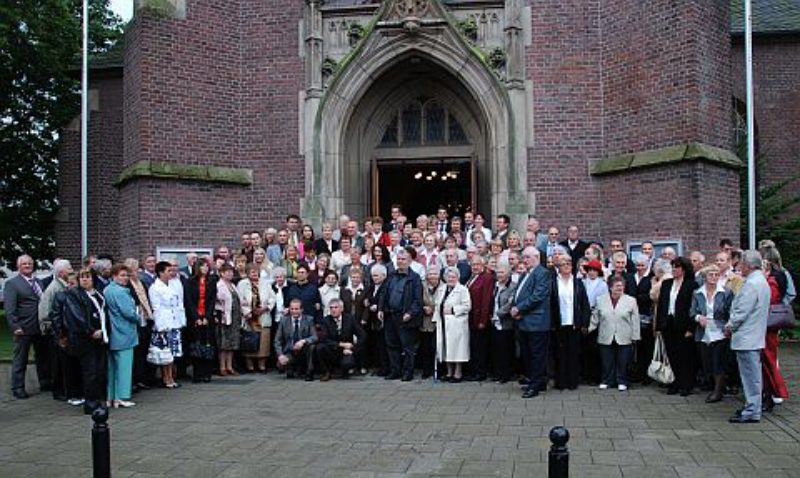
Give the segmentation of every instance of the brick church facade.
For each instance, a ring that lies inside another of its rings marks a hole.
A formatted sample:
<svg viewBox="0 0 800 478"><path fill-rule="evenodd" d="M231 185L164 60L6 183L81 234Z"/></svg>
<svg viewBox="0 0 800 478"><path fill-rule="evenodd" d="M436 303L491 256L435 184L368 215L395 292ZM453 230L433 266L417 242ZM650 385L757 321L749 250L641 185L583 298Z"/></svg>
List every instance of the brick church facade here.
<svg viewBox="0 0 800 478"><path fill-rule="evenodd" d="M730 15L739 1L541 0L326 0L139 0L122 45L92 62L89 145L89 247L92 252L135 257L160 248L208 248L221 244L235 245L240 231L279 225L285 214L296 213L316 226L345 212L357 218L387 213L390 202L401 201L410 213L430 210L442 202L456 212L469 207L491 215L508 212L515 227L523 229L526 216L534 213L544 225L579 224L587 238L660 239L679 242L685 249L714 250L719 237L739 238L739 161L735 155L737 110L744 95L742 24ZM799 131L800 26L759 22L755 54L757 121L760 150L768 154L767 175L778 177L796 170L800 141L788 131ZM65 130L61 160L61 205L56 237L59 257L78 258L80 237L79 132L74 126Z"/></svg>

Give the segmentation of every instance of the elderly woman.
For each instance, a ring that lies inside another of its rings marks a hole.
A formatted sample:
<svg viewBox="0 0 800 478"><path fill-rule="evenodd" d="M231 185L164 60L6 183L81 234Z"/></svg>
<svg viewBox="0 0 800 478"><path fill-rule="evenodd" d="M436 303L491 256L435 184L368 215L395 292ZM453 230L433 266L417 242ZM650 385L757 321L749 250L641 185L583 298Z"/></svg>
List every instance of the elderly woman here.
<svg viewBox="0 0 800 478"><path fill-rule="evenodd" d="M387 275L394 271L394 267L390 253L387 247L382 244L377 244L372 247L371 252L372 261L366 266L366 271L364 275L364 283L365 289L369 289L371 282L371 272L373 267L377 264L383 265L387 271Z"/></svg>
<svg viewBox="0 0 800 478"><path fill-rule="evenodd" d="M217 332L217 344L219 351L219 374L222 376L239 374L233 369L233 355L240 347L240 330L242 326L242 303L236 287L233 282L234 272L230 265L224 263L219 270L219 280L217 284L217 295L215 305L215 324Z"/></svg>
<svg viewBox="0 0 800 478"><path fill-rule="evenodd" d="M152 381L152 372L148 372L147 360L147 356L153 319L152 309L149 302L147 291L147 287L140 281L139 275L135 272L139 270L139 261L133 258L129 258L124 261L130 272L128 287L135 301L140 321L137 328L138 336L138 345L134 348L133 375L133 391L136 392L141 389L147 389Z"/></svg>
<svg viewBox="0 0 800 478"><path fill-rule="evenodd" d="M325 317L330 315L330 304L333 299L340 299L340 294L341 288L339 285L339 279L338 274L334 271L329 271L325 273L324 280L324 284L319 289L322 307L322 316Z"/></svg>
<svg viewBox="0 0 800 478"><path fill-rule="evenodd" d="M271 325L272 321L271 314L272 309L275 305L275 297L268 281L259 275L259 268L254 264L249 264L247 270L248 280L240 281L236 288L241 300L243 322L246 329L260 334L259 349L253 352L244 353L247 370L253 372L266 373L266 360L269 355L269 348L271 333Z"/></svg>
<svg viewBox="0 0 800 478"><path fill-rule="evenodd" d="M285 258L281 261L281 266L286 270L287 276L290 280L294 278L298 267L302 264L302 262L299 257L298 247L290 244L286 246L285 253Z"/></svg>
<svg viewBox="0 0 800 478"><path fill-rule="evenodd" d="M246 255L238 255L234 257L234 274L233 283L237 285L239 281L244 280L247 276L247 267L248 261Z"/></svg>
<svg viewBox="0 0 800 478"><path fill-rule="evenodd" d="M725 387L725 371L729 346L729 341L724 334L724 327L729 318L733 293L724 287L720 280L720 271L716 264L702 268L699 273L704 285L695 290L692 299L690 315L698 325L695 335L695 340L700 343L701 357L704 373L714 385L714 389L706 398L706 403L714 403L722 400Z"/></svg>
<svg viewBox="0 0 800 478"><path fill-rule="evenodd" d="M436 328L433 322L436 292L440 284L440 280L441 270L437 267L430 267L426 272L425 281L423 285L423 319L420 328L420 353L422 364L422 378L425 379L433 375L435 355L434 347L436 338L435 334Z"/></svg>
<svg viewBox="0 0 800 478"><path fill-rule="evenodd" d="M342 268L339 282L341 287L345 287L349 285L350 275L352 271L356 270L361 271L363 275L366 271L368 266L364 265L362 261L361 248L357 246L351 247L351 263Z"/></svg>
<svg viewBox="0 0 800 478"><path fill-rule="evenodd" d="M422 248L419 249L417 254L416 261L422 265L424 270L426 270L431 267L439 267L441 263L440 260L440 252L436 245L437 237L436 233L427 233L424 237Z"/></svg>
<svg viewBox="0 0 800 478"><path fill-rule="evenodd" d="M333 252L331 256L331 261L330 268L340 273L345 266L351 263L351 246L352 246L350 238L343 236L339 242L339 249Z"/></svg>
<svg viewBox="0 0 800 478"><path fill-rule="evenodd" d="M124 265L119 264L112 267L112 281L103 291L106 302L110 327L109 342L108 373L107 400L113 404L114 408L128 408L136 405L131 401L132 389L133 353L138 341L138 335L137 326L140 320L134 300L128 288L130 270Z"/></svg>
<svg viewBox="0 0 800 478"><path fill-rule="evenodd" d="M316 284L318 287L324 284L324 279L327 272L333 270L330 266L330 257L327 253L323 253L316 257L316 261L312 264L307 264L309 268L309 282Z"/></svg>
<svg viewBox="0 0 800 478"><path fill-rule="evenodd" d="M371 269L371 284L365 295L365 305L368 310L368 325L367 329L368 335L367 343L368 349L368 360L374 368L372 375L382 377L389 374L389 359L385 341L384 322L383 313L379 309L386 293L387 268L381 264L375 264Z"/></svg>
<svg viewBox="0 0 800 478"><path fill-rule="evenodd" d="M468 362L470 358L470 334L469 319L472 306L469 289L459 283L460 272L454 267L447 267L444 273L445 284L441 284L436 294L433 321L436 325L437 359L447 365L446 376L441 380L455 383L462 382L462 364Z"/></svg>
<svg viewBox="0 0 800 478"><path fill-rule="evenodd" d="M499 383L507 383L511 376L511 367L515 350L514 337L514 326L510 311L513 304L517 285L511 279L511 270L509 264L499 263L496 268L496 274L497 278L493 293L491 328L491 336L492 352L491 356L492 368Z"/></svg>
<svg viewBox="0 0 800 478"><path fill-rule="evenodd" d="M598 342L600 350L602 369L602 380L598 388L603 389L616 385L619 391L624 391L628 389L627 371L632 359L633 349L633 342L640 340L640 321L636 299L631 296L624 294L625 284L624 278L614 276L611 280L610 294L598 298L596 307L593 311L589 330L598 330Z"/></svg>
<svg viewBox="0 0 800 478"><path fill-rule="evenodd" d="M176 356L175 352L181 348L179 330L181 326L183 307L183 299L174 288L169 286L172 265L168 262L162 261L156 264L156 272L157 278L148 290L148 294L154 317L154 323L148 355L148 361L154 365L161 367L162 380L166 388L174 389L179 387L175 380L174 373L174 360Z"/></svg>
<svg viewBox="0 0 800 478"><path fill-rule="evenodd" d="M581 373L584 380L591 384L596 384L600 382L601 378L599 349L597 343L597 332L591 332L584 336L581 341ZM593 311L597 305L598 298L609 293L608 285L603 277L603 266L599 259L593 259L586 263L585 267L587 274L583 281L590 307Z"/></svg>
<svg viewBox="0 0 800 478"><path fill-rule="evenodd" d="M556 369L556 388L560 390L567 389L573 390L578 387L580 374L581 336L587 330L592 312L583 282L572 275L572 258L568 255L561 258L557 266L558 272L555 277L552 289L550 308L555 341Z"/></svg>
<svg viewBox="0 0 800 478"><path fill-rule="evenodd" d="M695 344L694 340L697 324L690 314L693 293L696 288L692 266L689 260L683 257L678 257L672 261L672 278L661 282L657 309L656 330L663 334L668 358L675 374L675 380L670 386L667 393L672 394L680 393L682 397L690 395L693 388L696 373L695 362Z"/></svg>
<svg viewBox="0 0 800 478"><path fill-rule="evenodd" d="M471 260L471 276L466 285L470 295L471 305L469 316L470 368L470 379L476 381L482 381L487 378L489 361L489 343L491 335L490 325L493 313L492 305L494 286L494 276L486 267L486 260L477 254Z"/></svg>
<svg viewBox="0 0 800 478"><path fill-rule="evenodd" d="M778 330L767 329L764 348L761 355L762 359L764 398L763 402L766 410L771 411L775 404L779 403L788 398L788 389L780 370L778 358ZM774 243L769 242L760 248L760 252L764 260L765 266L765 275L771 291L770 306L782 303L790 303L792 299L787 299L791 277L783 267L781 256Z"/></svg>

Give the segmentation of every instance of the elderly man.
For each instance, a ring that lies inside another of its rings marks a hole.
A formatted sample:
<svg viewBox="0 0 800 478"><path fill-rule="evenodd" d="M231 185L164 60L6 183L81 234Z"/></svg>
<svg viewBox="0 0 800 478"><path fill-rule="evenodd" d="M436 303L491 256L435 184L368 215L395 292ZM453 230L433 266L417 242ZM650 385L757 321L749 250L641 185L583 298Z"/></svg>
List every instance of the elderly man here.
<svg viewBox="0 0 800 478"><path fill-rule="evenodd" d="M703 285L703 279L700 274L700 270L705 266L706 259L702 252L695 250L690 253L689 259L695 272L695 281L699 287Z"/></svg>
<svg viewBox="0 0 800 478"><path fill-rule="evenodd" d="M423 291L421 278L410 269L412 259L410 253L404 249L397 253L397 269L387 278L386 292L379 307L383 314L385 335L391 371L384 379L391 380L401 379L405 381L412 381L415 355L418 347L418 330L422 321L422 299Z"/></svg>
<svg viewBox="0 0 800 478"><path fill-rule="evenodd" d="M111 284L111 273L112 261L103 257L102 259L97 259L92 267L94 272L94 286L97 291L101 293L107 285Z"/></svg>
<svg viewBox="0 0 800 478"><path fill-rule="evenodd" d="M578 260L584 256L586 250L589 246L589 243L580 239L580 235L579 228L575 225L570 225L567 230L567 239L560 243L567 251L570 255L573 267L573 276L577 271L577 266Z"/></svg>
<svg viewBox="0 0 800 478"><path fill-rule="evenodd" d="M725 327L725 334L731 338L730 347L736 354L746 405L728 420L732 423L756 423L760 421L762 410L762 371L760 355L765 345L765 339L770 303L770 289L761 267L762 261L760 253L755 250L744 251L740 265L745 283L733 299L729 320Z"/></svg>
<svg viewBox="0 0 800 478"><path fill-rule="evenodd" d="M511 317L517 321L520 334L520 344L527 374L529 378L529 384L521 397L530 398L537 396L540 391L546 390L547 378L546 368L548 357L549 340L551 327L550 298L553 281L552 276L540 263L540 253L538 249L529 247L523 250L523 262L526 272L520 279L514 298L514 305L511 309Z"/></svg>
<svg viewBox="0 0 800 478"><path fill-rule="evenodd" d="M49 363L49 351L47 342L41 333L38 314L38 308L43 291L41 281L33 275L34 267L34 260L29 255L22 255L17 260L18 275L7 281L4 288L6 316L10 330L14 337L14 345L11 378L12 395L18 399L25 399L29 397L25 390L25 375L30 347L34 346L37 372L41 391L51 389Z"/></svg>
<svg viewBox="0 0 800 478"><path fill-rule="evenodd" d="M530 216L529 217L526 227L526 240L529 232L533 241L531 244L525 244L525 247L532 246L536 247L541 251L546 251L546 248L548 240L548 236L540 231L540 223L537 218Z"/></svg>
<svg viewBox="0 0 800 478"><path fill-rule="evenodd" d="M320 323L318 335L318 343L316 347L316 352L323 374L320 380L325 382L331 379L333 369L339 369L341 378L348 378L350 370L356 367L355 356L366 341L366 334L357 319L353 315L343 313L344 308L342 299L334 298L329 303L330 314L324 317Z"/></svg>
<svg viewBox="0 0 800 478"><path fill-rule="evenodd" d="M181 276L187 279L191 277L194 274L198 259L198 255L193 251L186 254L187 265L179 269L179 272ZM252 253L251 251L248 262L252 262Z"/></svg>
<svg viewBox="0 0 800 478"><path fill-rule="evenodd" d="M58 345L58 337L54 336L51 314L55 297L58 293L68 290L68 277L73 271L70 262L62 259L56 259L53 264L53 280L47 287L41 297L38 307L38 314L39 324L42 335L48 344L51 359L50 364L54 399L61 401L67 400L67 365L69 358L64 350Z"/></svg>

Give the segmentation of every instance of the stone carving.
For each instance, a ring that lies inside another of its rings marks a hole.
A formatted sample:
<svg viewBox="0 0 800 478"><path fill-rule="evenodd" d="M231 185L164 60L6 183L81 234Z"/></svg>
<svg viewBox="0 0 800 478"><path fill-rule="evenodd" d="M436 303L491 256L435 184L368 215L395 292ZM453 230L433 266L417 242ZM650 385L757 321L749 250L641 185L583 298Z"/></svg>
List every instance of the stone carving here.
<svg viewBox="0 0 800 478"><path fill-rule="evenodd" d="M430 6L430 0L395 0L394 10L400 18L405 18L412 17L421 18L427 13Z"/></svg>

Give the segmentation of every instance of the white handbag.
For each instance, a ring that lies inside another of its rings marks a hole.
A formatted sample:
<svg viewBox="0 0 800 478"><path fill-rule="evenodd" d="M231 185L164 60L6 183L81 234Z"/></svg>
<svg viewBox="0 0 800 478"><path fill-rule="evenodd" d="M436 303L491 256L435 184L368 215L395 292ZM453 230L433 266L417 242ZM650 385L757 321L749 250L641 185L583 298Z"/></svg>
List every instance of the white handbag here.
<svg viewBox="0 0 800 478"><path fill-rule="evenodd" d="M674 380L674 374L669 362L663 338L661 334L658 334L655 339L655 344L653 357L651 363L648 368L648 376L659 383L666 384L671 384Z"/></svg>

